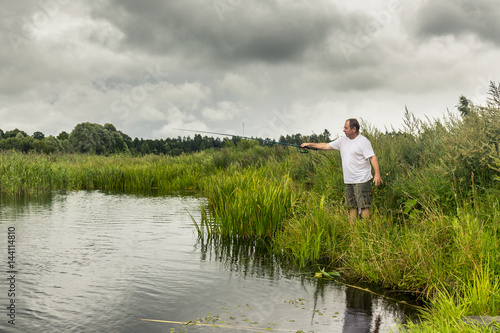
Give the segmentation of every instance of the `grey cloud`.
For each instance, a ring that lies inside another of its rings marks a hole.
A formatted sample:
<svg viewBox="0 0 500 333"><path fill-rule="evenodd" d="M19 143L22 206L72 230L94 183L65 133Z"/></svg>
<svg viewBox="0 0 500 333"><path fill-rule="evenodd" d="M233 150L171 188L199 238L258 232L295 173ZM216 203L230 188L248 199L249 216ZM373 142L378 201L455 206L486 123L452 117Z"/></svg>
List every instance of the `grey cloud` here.
<svg viewBox="0 0 500 333"><path fill-rule="evenodd" d="M312 4L306 1L298 1L292 4L278 0L270 1L225 1L227 7L223 7L223 17L217 6L217 2L193 0L161 2L151 0L146 6L136 1L126 1L110 0L107 6L95 9L94 14L111 22L125 34L124 42L127 47L134 47L145 52L151 52L167 55L181 55L195 62L203 57L204 65L208 59L216 64L227 64L242 62L257 62L272 63L294 61L301 58L307 50L321 45L334 31L350 21L360 19L357 15L352 18L341 15L335 7L322 0Z"/></svg>
<svg viewBox="0 0 500 333"><path fill-rule="evenodd" d="M416 105L425 103L425 113L435 103L439 113L444 110L444 99L452 108L456 103L455 96L476 89L478 76L494 75L499 51L497 45L481 41L497 41L498 13L492 2L481 0L467 4L462 0L440 2L403 0L366 2L359 0L351 6L335 6L333 0L144 0L104 0L88 2L61 0L39 2L22 0L5 3L5 19L0 20L0 42L8 47L0 55L0 106L4 130L16 127L29 131L40 130L53 134L70 129L78 122L110 122L130 135L140 137L169 136L172 127L191 128L233 132L245 125L246 134L267 136L299 132L322 131L324 122L306 115L318 112L332 124L352 113L364 118L376 109L386 113L403 111L406 104L417 110ZM25 38L17 53L9 46L9 31ZM430 38L430 36L469 34L466 38ZM34 24L35 37L24 21L38 17ZM60 3L60 8L41 7ZM51 18L45 22L43 13Z"/></svg>
<svg viewBox="0 0 500 333"><path fill-rule="evenodd" d="M474 1L464 0L446 0L442 1L428 1L421 7L417 13L414 28L417 35L426 38L436 36L452 35L459 36L466 34L474 34L484 41L492 42L498 45L500 44L500 17L500 7L497 0L478 0Z"/></svg>

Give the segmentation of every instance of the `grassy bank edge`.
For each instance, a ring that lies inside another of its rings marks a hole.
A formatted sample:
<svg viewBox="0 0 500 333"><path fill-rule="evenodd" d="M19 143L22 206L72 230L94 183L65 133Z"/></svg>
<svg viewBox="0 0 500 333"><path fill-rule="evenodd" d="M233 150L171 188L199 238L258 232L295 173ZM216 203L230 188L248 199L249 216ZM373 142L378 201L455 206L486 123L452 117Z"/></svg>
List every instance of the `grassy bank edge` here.
<svg viewBox="0 0 500 333"><path fill-rule="evenodd" d="M298 155L296 151L280 150L255 146L246 151L233 150L209 151L175 158L158 156L133 157L124 155L105 157L86 155L46 155L10 153L0 154L0 184L3 195L38 195L56 190L102 189L135 191L151 189L170 190L191 188L201 190L212 203L212 209L219 209L219 214L233 214L228 221L250 222L254 224L258 221L265 226L274 218L273 227L261 232L259 236L273 236L277 247L293 259L298 266L307 267L327 259L329 264L345 274L363 281L387 287L421 292L431 299L431 311L424 314L425 322L411 327L411 331L424 331L446 318L450 332L455 332L453 325L461 327L460 315L498 315L500 307L498 300L499 245L498 241L499 203L497 195L478 190L457 200L454 214L444 214L438 206L426 205L423 199L409 209L404 205L399 209L387 209L382 202L376 202L373 220L350 224L342 204L342 191L339 158L322 154ZM379 201L386 195L403 195L410 190L404 187L396 193L397 175L393 175L391 187L379 189ZM221 206L229 195L240 195L238 203L232 207ZM481 297L472 298L466 291L475 289L482 290ZM474 305L485 300L492 306L485 308ZM264 192L269 194L267 201L256 202ZM404 204L414 199L411 195L404 197ZM261 193L252 200L247 200L254 193ZM288 206L282 204L283 200L289 200ZM247 209L246 214L234 215Z"/></svg>

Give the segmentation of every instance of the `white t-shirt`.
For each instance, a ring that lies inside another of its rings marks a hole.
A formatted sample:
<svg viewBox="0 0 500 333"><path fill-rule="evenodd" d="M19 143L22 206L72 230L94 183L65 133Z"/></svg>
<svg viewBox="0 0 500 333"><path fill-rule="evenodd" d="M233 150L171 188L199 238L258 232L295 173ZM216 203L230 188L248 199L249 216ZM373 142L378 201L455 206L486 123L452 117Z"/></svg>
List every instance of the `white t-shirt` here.
<svg viewBox="0 0 500 333"><path fill-rule="evenodd" d="M360 133L356 138L352 140L345 136L337 139L329 143L332 148L340 151L344 178L344 184L352 184L368 182L373 178L369 158L375 154L369 140Z"/></svg>

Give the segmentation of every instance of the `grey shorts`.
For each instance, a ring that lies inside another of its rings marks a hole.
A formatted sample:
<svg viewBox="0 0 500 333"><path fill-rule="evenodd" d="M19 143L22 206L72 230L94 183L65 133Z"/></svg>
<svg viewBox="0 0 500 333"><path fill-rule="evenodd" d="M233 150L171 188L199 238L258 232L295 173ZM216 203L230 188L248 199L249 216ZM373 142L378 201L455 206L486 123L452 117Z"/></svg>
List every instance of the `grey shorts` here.
<svg viewBox="0 0 500 333"><path fill-rule="evenodd" d="M346 184L345 191L345 205L348 207L361 208L361 209L365 208L369 208L371 206L372 196L372 189L371 180L365 183L353 184Z"/></svg>

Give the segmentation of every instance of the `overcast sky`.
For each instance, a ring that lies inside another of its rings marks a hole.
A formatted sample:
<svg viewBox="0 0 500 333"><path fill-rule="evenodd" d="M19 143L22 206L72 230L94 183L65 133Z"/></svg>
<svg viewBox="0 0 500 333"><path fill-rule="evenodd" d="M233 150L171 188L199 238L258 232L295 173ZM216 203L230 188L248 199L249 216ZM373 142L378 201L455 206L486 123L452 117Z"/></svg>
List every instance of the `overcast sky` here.
<svg viewBox="0 0 500 333"><path fill-rule="evenodd" d="M418 117L442 118L449 110L455 112L458 99L462 94L477 103L484 104L490 80L500 82L500 7L497 0L403 0L399 1L275 0L114 0L79 1L72 0L14 1L1 0L0 107L0 128L5 131L18 128L30 134L40 130L46 135L56 135L63 131L69 132L80 122L111 123L133 138L167 138L194 134L173 130L182 128L278 139L280 135L321 133L327 128L334 136L340 135L345 119L356 117L381 130L401 127L405 106Z"/></svg>

